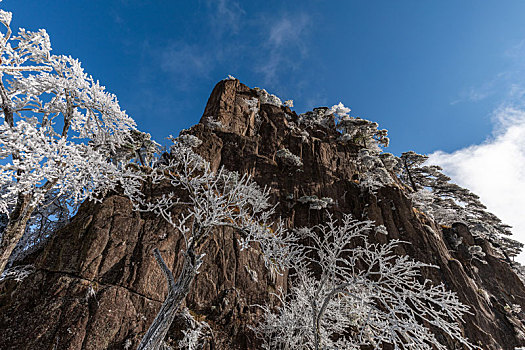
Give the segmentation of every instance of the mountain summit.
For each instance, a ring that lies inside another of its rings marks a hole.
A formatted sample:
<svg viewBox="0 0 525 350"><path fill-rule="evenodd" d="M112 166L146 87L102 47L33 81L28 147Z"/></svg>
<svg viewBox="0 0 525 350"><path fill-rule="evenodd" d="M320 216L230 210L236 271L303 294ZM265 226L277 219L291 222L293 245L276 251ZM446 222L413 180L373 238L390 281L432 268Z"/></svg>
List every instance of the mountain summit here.
<svg viewBox="0 0 525 350"><path fill-rule="evenodd" d="M196 136L195 151L208 161L214 171L221 167L251 176L261 187L268 186L277 212L288 228L310 227L326 222L328 213L338 216L351 213L355 219L374 221L377 230L368 237L372 242L385 243L396 238L402 241L396 252L436 266L422 270L423 277L456 292L460 300L470 307L462 325L465 337L483 349L511 349L525 345L525 287L512 267L513 243L498 232L505 229L496 218L484 212L474 195L456 188L434 168L421 165L416 155L408 154L402 159L381 151L388 142L385 130L379 130L377 124L363 119L349 117L345 106L321 107L299 116L276 97L261 89L251 89L234 78L220 81L213 89L200 122L180 135ZM176 276L183 265L179 252L184 239L179 232L154 214L136 212L126 197L114 192L100 203L85 202L70 223L56 232L42 248L14 265L20 271L24 271L23 278L7 278L0 282L0 349L135 349L154 318L166 294L165 280L151 252L157 247ZM260 344L251 327L261 321L263 305L270 301L278 290L288 288L288 276L270 273L256 247L242 250L238 242L238 233L227 227L215 230L206 244L204 262L185 301L186 311L199 321L205 320L209 326L207 349L257 349ZM174 343L191 324L183 311L172 325L167 341ZM451 349L457 348L446 336L438 334L437 339ZM148 190L156 193L164 191L161 185Z"/></svg>

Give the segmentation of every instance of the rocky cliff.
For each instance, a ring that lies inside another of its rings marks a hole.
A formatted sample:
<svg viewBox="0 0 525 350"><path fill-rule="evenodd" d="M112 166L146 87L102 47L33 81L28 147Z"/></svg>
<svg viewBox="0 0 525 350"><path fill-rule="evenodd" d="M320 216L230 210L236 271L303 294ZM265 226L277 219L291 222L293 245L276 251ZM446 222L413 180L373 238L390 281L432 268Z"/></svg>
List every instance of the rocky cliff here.
<svg viewBox="0 0 525 350"><path fill-rule="evenodd" d="M457 292L462 302L470 306L470 314L464 315L464 334L483 349L511 349L525 342L524 314L516 306L525 307L525 287L507 263L488 242L471 234L465 225L439 226L422 212L414 208L404 185L397 183L367 192L359 185L363 175L357 164L358 146L338 141L340 136L334 128L298 127L298 116L264 91L249 88L236 80L224 80L214 88L199 124L182 133L196 135L203 142L196 150L214 166L249 174L262 186L270 186L278 214L285 219L289 227L311 226L324 221L327 209L336 213L352 213L357 219L370 219L387 228L389 235L374 234L371 239L381 243L396 238L406 241L397 252L440 267L423 271L425 278L444 283L450 289ZM166 282L152 255L152 249L157 246L176 275L181 266L180 248L182 243L181 234L155 215L135 212L126 197L113 194L100 203L84 203L69 225L60 229L43 248L22 262L33 266L24 280L6 279L0 283L0 349L134 349L156 314L166 294ZM212 331L208 336L208 349L256 349L258 343L249 327L260 319L261 311L254 305L264 304L278 287L286 287L286 277L269 274L256 248L240 251L235 231L225 229L216 231L207 244L205 261L185 303L189 311L198 320L206 320ZM173 341L179 337L186 321L182 316L173 325L169 336ZM485 254L484 261L473 259L468 246L479 245ZM449 238L461 236L463 244L457 246ZM295 157L282 156L285 149Z"/></svg>

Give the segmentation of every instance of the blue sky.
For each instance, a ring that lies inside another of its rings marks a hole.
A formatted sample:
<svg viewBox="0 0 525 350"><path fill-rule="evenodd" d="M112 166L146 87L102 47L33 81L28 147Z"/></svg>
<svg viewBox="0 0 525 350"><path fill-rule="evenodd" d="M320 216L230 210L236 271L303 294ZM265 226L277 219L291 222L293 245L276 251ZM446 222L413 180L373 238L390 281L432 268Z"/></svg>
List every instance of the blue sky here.
<svg viewBox="0 0 525 350"><path fill-rule="evenodd" d="M495 213L514 226L525 242L525 164L525 29L525 1L512 0L371 1L237 1L233 0L161 1L122 0L118 1L79 1L3 0L2 7L13 12L13 26L35 30L44 27L50 35L54 52L79 58L88 72L119 97L121 105L137 122L141 130L149 132L159 141L198 122L210 92L216 83L230 74L251 87L262 87L284 99L293 99L298 113L320 106L330 106L341 101L352 109L352 115L374 120L389 131L392 143L388 150L396 155L409 150L431 154L459 184L473 189Z"/></svg>
<svg viewBox="0 0 525 350"><path fill-rule="evenodd" d="M294 99L297 113L321 105L332 105L341 101L352 109L354 115L372 119L389 130L392 141L390 151L397 154L410 148L425 154L440 149L450 151L484 140L491 131L491 112L501 101L500 82L490 82L515 63L509 53L525 39L524 1L264 1L59 1L5 0L2 6L14 12L14 25L31 29L44 28L49 32L55 53L66 53L80 59L88 72L98 79L119 97L121 104L143 129L159 140L197 122L201 115L208 96L215 83L230 74L250 86L261 86L283 98Z"/></svg>

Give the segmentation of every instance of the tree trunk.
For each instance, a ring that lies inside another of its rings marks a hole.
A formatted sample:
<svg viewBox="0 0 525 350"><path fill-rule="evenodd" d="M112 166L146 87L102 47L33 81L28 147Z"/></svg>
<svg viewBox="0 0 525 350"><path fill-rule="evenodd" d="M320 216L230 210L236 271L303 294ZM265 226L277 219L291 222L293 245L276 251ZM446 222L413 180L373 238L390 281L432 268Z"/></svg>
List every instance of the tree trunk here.
<svg viewBox="0 0 525 350"><path fill-rule="evenodd" d="M409 180L414 191L415 192L417 192L417 187L414 180L413 181L412 175L405 159L403 163L404 163L404 166L409 178Z"/></svg>
<svg viewBox="0 0 525 350"><path fill-rule="evenodd" d="M3 233L0 245L0 274L3 272L13 251L23 235L28 221L34 209L28 205L30 201L29 196L20 195L14 210L9 217L8 223Z"/></svg>
<svg viewBox="0 0 525 350"><path fill-rule="evenodd" d="M9 216L8 223L3 233L0 245L0 276L3 272L8 262L9 258L25 231L26 224L30 217L33 209L27 207L30 200L29 195L18 194L17 202L13 211ZM14 128L14 114L11 107L12 101L8 98L6 90L1 79L0 80L0 96L2 99L1 108L4 115L4 120L10 128ZM12 154L13 161L19 159L18 154Z"/></svg>
<svg viewBox="0 0 525 350"><path fill-rule="evenodd" d="M168 283L168 294L156 317L143 338L137 349L138 350L161 350L163 345L164 340L174 318L180 306L190 290L191 285L196 275L198 267L197 259L193 250L189 249L185 252L184 263L182 270L176 282L175 281L172 272L167 266L161 256L159 250L155 247L154 255L166 278Z"/></svg>
<svg viewBox="0 0 525 350"><path fill-rule="evenodd" d="M2 102L0 107L3 111L4 115L4 119L7 124L12 128L14 127L14 114L12 108L11 109L12 102L9 98L3 83L1 79L0 80L0 97L2 98Z"/></svg>

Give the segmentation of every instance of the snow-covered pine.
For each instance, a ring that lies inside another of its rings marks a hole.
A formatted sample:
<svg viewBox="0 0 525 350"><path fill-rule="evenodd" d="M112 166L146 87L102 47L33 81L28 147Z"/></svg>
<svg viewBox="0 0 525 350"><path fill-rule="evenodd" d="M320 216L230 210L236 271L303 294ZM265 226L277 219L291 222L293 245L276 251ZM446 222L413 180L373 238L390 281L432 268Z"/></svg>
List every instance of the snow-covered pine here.
<svg viewBox="0 0 525 350"><path fill-rule="evenodd" d="M194 148L198 147L204 142L195 136L190 134L183 134L176 138L170 135L168 139L181 144L185 146L185 147Z"/></svg>
<svg viewBox="0 0 525 350"><path fill-rule="evenodd" d="M442 173L442 168L436 165L426 165L428 157L411 151L403 153L398 162L397 173L401 181L413 191L410 195L414 206L428 215L440 224L445 225L450 225L456 222L460 222L466 224L474 236L486 239L509 261L520 253L524 245L506 236L511 234L510 226L506 225L495 215L489 212L481 202L479 197L467 189L451 182L449 177Z"/></svg>
<svg viewBox="0 0 525 350"><path fill-rule="evenodd" d="M397 168L398 162L397 157L390 153L384 152L380 154L379 155L384 167L391 173L395 172L396 166Z"/></svg>
<svg viewBox="0 0 525 350"><path fill-rule="evenodd" d="M283 104L280 98L275 95L269 93L264 89L256 88L253 89L257 92L261 104L270 104L279 107L281 107Z"/></svg>
<svg viewBox="0 0 525 350"><path fill-rule="evenodd" d="M334 204L334 200L333 199L329 197L325 197L319 198L315 195L310 195L312 196L304 196L300 197L297 201L300 203L309 205L309 209L314 210L319 210L324 209L330 207Z"/></svg>
<svg viewBox="0 0 525 350"><path fill-rule="evenodd" d="M276 153L276 158L285 165L291 167L298 168L302 168L303 164L300 157L296 155L295 155L289 150L286 148L285 148L278 150Z"/></svg>
<svg viewBox="0 0 525 350"><path fill-rule="evenodd" d="M392 176L385 166L384 163L377 152L371 151L367 148L363 148L358 152L357 162L359 173L359 186L365 190L374 192L375 191L382 187L394 184L394 180Z"/></svg>
<svg viewBox="0 0 525 350"><path fill-rule="evenodd" d="M122 152L134 141L135 123L119 106L117 98L84 71L79 61L68 56L52 54L49 36L44 29L34 32L20 28L15 35L11 27L12 13L0 10L0 22L4 28L0 39L0 112L4 122L0 127L0 212L10 215L0 245L0 272L4 269L13 250L26 231L27 225L43 202L53 203L51 196L66 198L62 203L65 211L85 199L99 199L105 193L119 186L128 194L138 194L139 177L121 164L121 160L140 157L138 155L122 156ZM138 153L134 145L131 151Z"/></svg>
<svg viewBox="0 0 525 350"><path fill-rule="evenodd" d="M335 128L335 118L333 114L328 107L319 107L300 115L299 114L298 122L301 127L316 129L320 127L322 128L329 129Z"/></svg>
<svg viewBox="0 0 525 350"><path fill-rule="evenodd" d="M382 150L381 147L388 147L389 142L386 129L378 129L379 124L368 120L356 117L350 117L346 115L339 120L337 127L341 131L342 135L339 141L346 142L352 141L352 143L379 153Z"/></svg>
<svg viewBox="0 0 525 350"><path fill-rule="evenodd" d="M206 124L210 129L215 130L220 130L224 128L224 126L220 121L216 120L214 116L208 116L206 119Z"/></svg>
<svg viewBox="0 0 525 350"><path fill-rule="evenodd" d="M338 102L340 103L336 105L334 105L330 108L330 112L340 118L348 117L351 110L351 109L345 106L344 106L342 102Z"/></svg>
<svg viewBox="0 0 525 350"><path fill-rule="evenodd" d="M248 98L242 98L242 101L247 105L248 105L250 111L254 113L256 115L258 115L259 109L259 100L256 98L252 98L246 99Z"/></svg>
<svg viewBox="0 0 525 350"><path fill-rule="evenodd" d="M471 256L471 258L476 259L480 261L485 264L487 264L487 263L484 259L485 255L486 255L483 251L481 246L477 245L473 245L468 247L468 251Z"/></svg>
<svg viewBox="0 0 525 350"><path fill-rule="evenodd" d="M398 175L403 182L411 187L413 191L418 191L419 188L424 187L427 182L425 178L424 173L422 167L428 158L428 156L418 154L412 150L408 152L404 152L399 159L398 166Z"/></svg>

